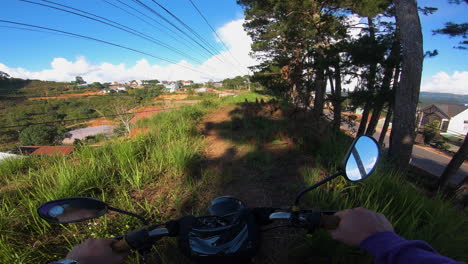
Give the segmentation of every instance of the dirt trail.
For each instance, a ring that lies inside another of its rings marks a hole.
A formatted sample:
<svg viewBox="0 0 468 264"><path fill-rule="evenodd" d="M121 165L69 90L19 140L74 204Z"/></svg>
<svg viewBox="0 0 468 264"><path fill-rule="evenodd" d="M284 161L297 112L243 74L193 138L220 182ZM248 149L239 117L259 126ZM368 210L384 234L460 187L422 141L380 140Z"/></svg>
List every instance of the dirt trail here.
<svg viewBox="0 0 468 264"><path fill-rule="evenodd" d="M64 94L56 96L35 97L31 97L27 99L29 100L39 100L58 99L63 99L76 97L91 96L101 96L106 95L99 92L84 92L86 93L68 94Z"/></svg>
<svg viewBox="0 0 468 264"><path fill-rule="evenodd" d="M234 196L242 200L250 207L286 206L291 204L297 191L303 187L302 177L299 172L301 168L312 163L311 159L296 151L287 139L282 142L275 142L275 144L261 145L255 147L236 144L234 137L236 133L243 133L232 128L232 121L230 116L235 107L229 106L220 109L207 116L201 126L202 132L205 136L206 147L205 156L207 169L218 171L223 178L223 183L217 194ZM288 249L296 231L289 229L279 229L263 234L264 241L260 255L256 258L255 263L288 263Z"/></svg>

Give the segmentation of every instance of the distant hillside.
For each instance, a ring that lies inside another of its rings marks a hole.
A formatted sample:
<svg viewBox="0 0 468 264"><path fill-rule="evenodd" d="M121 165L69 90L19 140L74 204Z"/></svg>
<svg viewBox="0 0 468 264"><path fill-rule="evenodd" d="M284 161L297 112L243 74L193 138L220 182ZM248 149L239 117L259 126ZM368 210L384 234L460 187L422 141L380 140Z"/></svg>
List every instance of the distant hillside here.
<svg viewBox="0 0 468 264"><path fill-rule="evenodd" d="M85 92L87 91L96 90L98 89L85 88L87 89L79 88L75 88L71 83L65 82L42 81L38 80L27 80L15 78L8 79L0 79L0 97L4 96L11 97L28 97L51 96L55 96L60 94L75 93Z"/></svg>
<svg viewBox="0 0 468 264"><path fill-rule="evenodd" d="M425 92L421 92L420 95L419 100L421 105L423 106L435 103L456 104L468 104L468 95L464 95L447 93L437 93Z"/></svg>

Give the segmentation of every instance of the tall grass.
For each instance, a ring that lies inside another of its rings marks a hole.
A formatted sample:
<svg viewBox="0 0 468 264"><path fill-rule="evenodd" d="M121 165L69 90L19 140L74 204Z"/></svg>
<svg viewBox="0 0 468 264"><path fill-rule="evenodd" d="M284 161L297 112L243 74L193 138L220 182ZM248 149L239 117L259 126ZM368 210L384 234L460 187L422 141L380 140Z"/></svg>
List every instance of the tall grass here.
<svg viewBox="0 0 468 264"><path fill-rule="evenodd" d="M105 200L112 205L141 213L145 213L156 221L161 221L168 216L164 208L177 208L181 198L177 194L187 195L194 190L191 178L192 171L187 169L200 160L202 138L197 132L196 127L203 115L218 104L210 101L204 101L198 105L185 107L169 112L159 114L152 118L140 121L138 126L149 128L149 133L130 139L126 139L110 142L99 148L81 147L69 156L22 158L0 163L0 182L2 187L0 191L0 263L43 263L62 257L70 247L86 237L109 237L127 232L138 223L126 216L111 215L89 223L62 226L50 225L38 217L35 209L43 202L54 199L75 196L90 196Z"/></svg>
<svg viewBox="0 0 468 264"><path fill-rule="evenodd" d="M205 114L222 104L231 104L248 99L253 100L260 95L244 94L233 98L223 98L218 100L206 99L198 104L159 114L149 119L140 120L136 127L147 128L149 132L130 139L121 139L110 141L98 148L80 147L71 156L33 157L10 160L0 163L0 263L45 263L62 258L71 247L86 238L99 237L111 237L126 233L140 224L134 218L110 213L108 216L90 222L66 225L51 225L39 218L35 210L39 205L49 200L74 196L91 196L108 202L113 206L140 213L156 222L168 220L187 212L200 212L194 203L187 203L187 200L204 200L198 197L204 194L204 188L213 182L218 175L208 171L201 171L197 166L202 156L202 138L196 127ZM155 253L156 258L167 259L160 250ZM161 248L170 248L169 241L161 244ZM187 208L187 204L193 205Z"/></svg>
<svg viewBox="0 0 468 264"><path fill-rule="evenodd" d="M394 226L396 232L407 239L416 240L424 240L434 247L441 254L462 261L468 261L468 231L466 227L467 221L466 215L452 207L451 203L438 197L429 198L421 189L405 180L403 175L383 161L371 177L360 183L348 183L344 178L336 179L332 182L306 195L305 201L310 206L326 209L341 209L361 207L383 213ZM323 231L308 237L305 241L301 241L301 245L296 247L296 254L310 256L311 260L332 260L336 263L372 263L372 259L355 249L350 248L332 241ZM326 173L332 173L340 163L349 145L350 139L340 134L332 137L315 150L315 157L319 161L318 167L305 169L303 173L306 183L310 184L319 180Z"/></svg>
<svg viewBox="0 0 468 264"><path fill-rule="evenodd" d="M104 200L114 206L141 213L156 222L172 219L184 213L198 213L205 208L200 205L207 194L207 188L215 188L220 175L199 167L203 148L202 137L196 129L205 114L223 104L260 100L261 95L248 93L235 97L203 101L199 104L156 115L150 119L140 120L136 126L150 131L135 138L111 141L99 148L82 147L68 157L29 157L0 163L0 263L46 263L63 257L71 247L86 238L95 237L111 237L125 233L141 224L133 218L112 213L105 217L85 223L59 226L50 225L38 217L36 209L43 201L72 196L89 196ZM394 224L397 232L408 239L421 239L426 241L442 254L462 261L467 259L468 230L466 226L466 217L452 208L449 203L438 198L429 199L416 187L409 183L383 163L373 176L364 182L355 184L339 179L307 195L304 201L314 208L342 209L361 206L384 213ZM352 140L341 134L326 134L319 138L306 134L312 127L306 127L301 149L314 156L316 167L303 169L304 180L309 185L325 174L334 172ZM301 256L301 262L319 261L355 263L372 262L367 255L333 241L323 232L318 232L310 236L301 236L300 245L295 247L291 254ZM174 241L165 239L159 243L153 258L163 263L182 263L182 259L174 257ZM265 156L251 156L252 166L266 166L272 162L266 151ZM272 128L265 126L263 130L274 132Z"/></svg>

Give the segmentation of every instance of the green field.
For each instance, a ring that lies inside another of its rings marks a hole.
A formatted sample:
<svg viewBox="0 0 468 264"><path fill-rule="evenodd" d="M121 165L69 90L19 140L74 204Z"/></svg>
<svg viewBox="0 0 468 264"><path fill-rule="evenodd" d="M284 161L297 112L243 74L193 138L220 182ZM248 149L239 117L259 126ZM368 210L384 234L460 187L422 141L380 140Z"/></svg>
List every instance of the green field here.
<svg viewBox="0 0 468 264"><path fill-rule="evenodd" d="M0 119L1 127L20 126L11 128L0 128L0 151L13 149L18 143L18 138L22 129L32 124L48 122L52 122L50 125L69 127L74 124L82 123L87 120L73 120L76 119L84 119L103 118L107 115L115 114L116 107L123 106L129 109L149 103L151 99L160 94L160 91L151 89L146 90L130 90L125 93L118 93L106 95L75 97L60 99L28 100L29 97L62 95L69 93L95 92L100 90L92 89L87 89L65 88L72 85L65 83L49 82L14 79L9 79L0 81ZM50 91L46 95L44 91ZM63 89L69 89L67 92Z"/></svg>

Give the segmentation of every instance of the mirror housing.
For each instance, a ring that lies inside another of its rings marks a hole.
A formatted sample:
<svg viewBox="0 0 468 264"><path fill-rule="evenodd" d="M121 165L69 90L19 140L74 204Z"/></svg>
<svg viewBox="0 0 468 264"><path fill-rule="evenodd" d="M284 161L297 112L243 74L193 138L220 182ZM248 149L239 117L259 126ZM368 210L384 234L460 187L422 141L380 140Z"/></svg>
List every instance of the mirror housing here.
<svg viewBox="0 0 468 264"><path fill-rule="evenodd" d="M37 210L39 216L48 222L62 224L79 222L100 217L106 214L110 207L105 203L97 199L86 197L73 197L50 201L40 206Z"/></svg>
<svg viewBox="0 0 468 264"><path fill-rule="evenodd" d="M345 157L341 166L341 169L345 177L350 181L357 182L361 181L365 179L373 173L379 161L380 157L380 150L379 146L377 142L374 138L367 136L360 136L354 140Z"/></svg>

